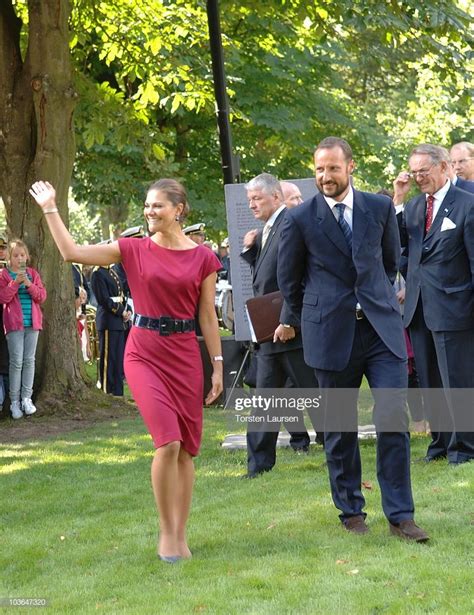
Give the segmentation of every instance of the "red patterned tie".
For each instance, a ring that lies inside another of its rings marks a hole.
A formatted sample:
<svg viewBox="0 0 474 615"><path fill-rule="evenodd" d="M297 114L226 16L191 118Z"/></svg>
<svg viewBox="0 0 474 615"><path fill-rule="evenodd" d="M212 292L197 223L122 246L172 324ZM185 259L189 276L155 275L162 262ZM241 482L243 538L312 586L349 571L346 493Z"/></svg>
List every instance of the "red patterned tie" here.
<svg viewBox="0 0 474 615"><path fill-rule="evenodd" d="M433 220L433 216L434 196L432 195L427 195L426 204L425 231L426 235L429 231L431 227Z"/></svg>

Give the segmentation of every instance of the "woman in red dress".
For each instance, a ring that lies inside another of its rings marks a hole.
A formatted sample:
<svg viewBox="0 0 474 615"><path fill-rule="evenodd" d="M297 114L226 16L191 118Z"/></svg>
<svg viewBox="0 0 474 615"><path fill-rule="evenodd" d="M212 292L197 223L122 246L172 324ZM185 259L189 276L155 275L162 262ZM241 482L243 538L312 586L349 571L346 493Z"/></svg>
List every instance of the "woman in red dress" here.
<svg viewBox="0 0 474 615"><path fill-rule="evenodd" d="M193 242L183 234L181 224L189 210L184 188L176 180L164 179L150 185L143 211L149 227L150 238L124 238L107 245L77 246L60 218L56 205L54 188L47 182L36 182L29 191L44 213L51 233L64 259L70 262L100 265L122 262L134 301L134 325L127 341L124 365L127 381L156 448L151 470L152 484L160 522L158 553L162 560L171 563L191 557L186 538L186 525L190 509L194 477L193 457L198 454L202 430L203 377L201 356L195 333L194 319L197 312L203 337L213 364L212 387L205 400L207 405L216 400L223 388L223 373L220 337L214 303L216 274L222 265L212 251Z"/></svg>

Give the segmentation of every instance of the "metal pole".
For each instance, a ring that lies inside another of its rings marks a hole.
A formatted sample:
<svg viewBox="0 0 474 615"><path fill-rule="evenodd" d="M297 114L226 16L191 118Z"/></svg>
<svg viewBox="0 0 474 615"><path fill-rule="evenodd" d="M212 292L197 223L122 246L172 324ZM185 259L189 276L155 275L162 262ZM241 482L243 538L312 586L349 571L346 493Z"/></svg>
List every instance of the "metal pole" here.
<svg viewBox="0 0 474 615"><path fill-rule="evenodd" d="M232 150L232 140L226 89L226 80L222 47L222 43L219 14L218 0L207 0L207 11L213 74L214 88L217 110L217 120L224 180L224 184L232 184L239 175L238 164L238 160L233 157Z"/></svg>

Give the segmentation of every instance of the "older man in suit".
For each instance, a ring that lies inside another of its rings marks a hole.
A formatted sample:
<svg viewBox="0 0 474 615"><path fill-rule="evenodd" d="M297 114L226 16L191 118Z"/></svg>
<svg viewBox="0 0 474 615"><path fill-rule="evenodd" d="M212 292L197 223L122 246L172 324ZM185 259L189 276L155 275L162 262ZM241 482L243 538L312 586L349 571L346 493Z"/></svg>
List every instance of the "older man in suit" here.
<svg viewBox="0 0 474 615"><path fill-rule="evenodd" d="M423 194L412 199L404 208L402 231L402 244L408 246L408 270L404 314L405 326L409 327L420 384L425 389L438 389L431 392L427 406L432 432L432 439L425 458L426 462L446 457L452 465L463 463L474 459L474 433L468 430L473 401L469 399L469 389L474 388L474 196L453 185L448 178L449 163L446 159L444 148L428 144L415 147L409 158L410 173L401 172L394 183L397 202L403 201L413 179Z"/></svg>
<svg viewBox="0 0 474 615"><path fill-rule="evenodd" d="M250 181L246 186L248 202L255 218L265 223L263 231L251 230L244 236L244 249L240 256L251 266L254 296L259 296L278 291L277 270L278 244L286 209L279 181L273 176L267 173L262 173ZM305 363L303 357L301 337L293 327L280 325L275 332L275 339L283 334L284 327L291 333L292 339L290 343L276 342L261 343L256 354L257 362L257 389L274 388L283 388L289 377L296 388L317 388L317 382L313 372ZM273 468L276 458L276 445L278 434L276 430L269 432L256 429L255 424L251 423L247 433L248 469L247 477L252 478ZM290 430L292 448L307 452L310 440L301 415L294 416L299 419L299 431Z"/></svg>
<svg viewBox="0 0 474 615"><path fill-rule="evenodd" d="M298 324L300 313L305 361L314 368L322 391L325 414L325 447L333 501L339 510L342 524L350 532L360 535L368 531L363 510L365 503L361 488L361 466L357 428L357 400L362 378L366 376L375 399L374 418L377 431L377 473L381 490L383 510L388 520L391 533L406 539L424 543L428 538L427 534L413 522L414 510L410 477L410 448L406 409L407 359L401 316L393 287L400 255L400 242L393 204L388 197L360 192L352 188L350 179L354 166L351 148L343 139L328 137L317 146L314 155L316 182L321 193L286 214L280 240L278 281L286 303L282 312L282 324ZM283 334L289 336L286 327Z"/></svg>
<svg viewBox="0 0 474 615"><path fill-rule="evenodd" d="M283 196L284 202L288 209L290 209L299 205L303 202L301 192L298 186L292 182L286 181L281 181L280 184Z"/></svg>
<svg viewBox="0 0 474 615"><path fill-rule="evenodd" d="M467 142L460 142L453 145L450 152L451 160L452 164L457 176L464 180L474 181L474 144Z"/></svg>
<svg viewBox="0 0 474 615"><path fill-rule="evenodd" d="M460 176L456 174L453 161L449 152L446 148L439 146L445 155L445 159L447 163L447 175L452 184L461 189L472 194L474 191L474 181L467 180ZM404 196L403 192L401 197L403 201Z"/></svg>

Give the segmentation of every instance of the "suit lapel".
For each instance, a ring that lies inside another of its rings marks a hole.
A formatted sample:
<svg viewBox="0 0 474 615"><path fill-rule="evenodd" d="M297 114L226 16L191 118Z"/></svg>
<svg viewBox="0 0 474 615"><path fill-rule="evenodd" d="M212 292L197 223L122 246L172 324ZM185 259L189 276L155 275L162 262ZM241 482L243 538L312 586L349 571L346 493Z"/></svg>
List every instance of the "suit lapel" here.
<svg viewBox="0 0 474 615"><path fill-rule="evenodd" d="M259 243L259 253L257 259L253 277L255 278L260 267L266 256L269 252L272 244L274 240L274 237L284 217L285 210L282 210L273 224L264 247L262 248L261 244L262 240L262 231L258 233L257 240Z"/></svg>
<svg viewBox="0 0 474 615"><path fill-rule="evenodd" d="M324 198L320 193L315 196L317 208L316 215L316 221L322 231L335 246L346 256L351 257L349 249L343 234L339 227L335 217Z"/></svg>
<svg viewBox="0 0 474 615"><path fill-rule="evenodd" d="M353 206L352 231L353 232L352 245L352 249L353 255L355 255L366 238L366 234L368 223L368 219L369 213L363 198L360 192L353 190L354 197Z"/></svg>

